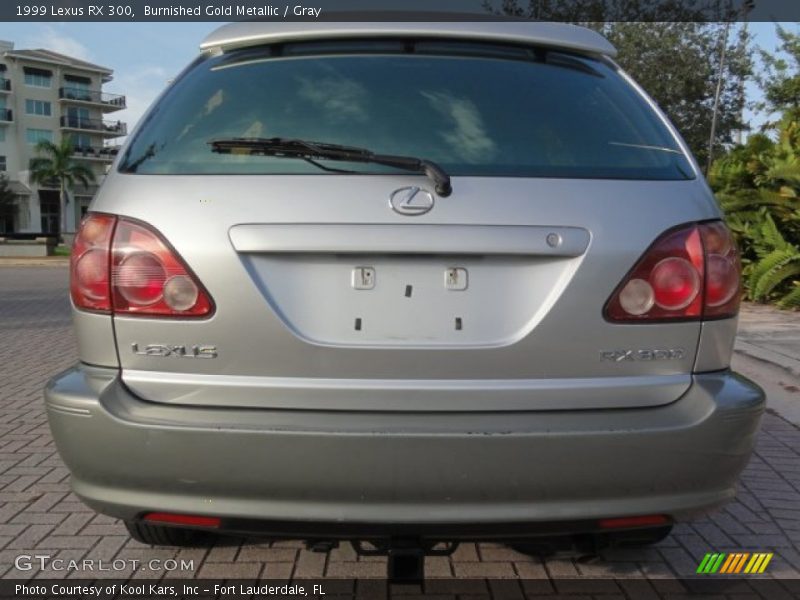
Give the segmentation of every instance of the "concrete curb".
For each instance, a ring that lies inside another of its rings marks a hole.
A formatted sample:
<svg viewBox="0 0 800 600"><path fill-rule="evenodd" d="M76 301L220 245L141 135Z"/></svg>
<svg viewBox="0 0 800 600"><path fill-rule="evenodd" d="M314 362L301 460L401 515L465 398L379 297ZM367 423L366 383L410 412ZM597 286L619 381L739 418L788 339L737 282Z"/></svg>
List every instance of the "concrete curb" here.
<svg viewBox="0 0 800 600"><path fill-rule="evenodd" d="M786 375L796 380L800 380L800 313L789 311L782 311L770 305L742 302L738 325L738 333L734 349L739 356L770 365L786 373Z"/></svg>
<svg viewBox="0 0 800 600"><path fill-rule="evenodd" d="M39 266L60 267L69 266L69 257L36 257L28 258L6 257L0 258L0 267L26 267Z"/></svg>
<svg viewBox="0 0 800 600"><path fill-rule="evenodd" d="M800 378L800 360L785 355L785 354L761 347L744 340L737 339L734 347L734 351L747 357L763 362L771 364L784 370L795 377Z"/></svg>

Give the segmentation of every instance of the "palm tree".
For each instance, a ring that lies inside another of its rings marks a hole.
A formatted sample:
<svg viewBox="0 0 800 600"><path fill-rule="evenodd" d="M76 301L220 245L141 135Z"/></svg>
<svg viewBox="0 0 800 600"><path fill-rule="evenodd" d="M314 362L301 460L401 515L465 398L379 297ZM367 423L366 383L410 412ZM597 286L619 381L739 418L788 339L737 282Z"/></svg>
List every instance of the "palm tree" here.
<svg viewBox="0 0 800 600"><path fill-rule="evenodd" d="M32 158L29 164L30 178L34 183L43 184L57 181L60 189L60 233L63 234L67 229L66 206L68 201L67 190L74 188L76 181L85 186L95 182L95 175L89 167L73 159L74 148L70 136L64 136L58 145L46 140L39 141L35 149L40 156Z"/></svg>

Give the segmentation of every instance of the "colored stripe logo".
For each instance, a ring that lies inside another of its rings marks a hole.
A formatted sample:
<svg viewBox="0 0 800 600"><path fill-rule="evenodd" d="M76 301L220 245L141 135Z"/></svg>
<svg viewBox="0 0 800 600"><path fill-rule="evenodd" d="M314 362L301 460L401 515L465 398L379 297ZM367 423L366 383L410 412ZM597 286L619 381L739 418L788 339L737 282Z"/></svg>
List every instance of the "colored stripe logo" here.
<svg viewBox="0 0 800 600"><path fill-rule="evenodd" d="M710 553L706 554L697 569L696 574L757 574L764 573L774 554L775 553Z"/></svg>

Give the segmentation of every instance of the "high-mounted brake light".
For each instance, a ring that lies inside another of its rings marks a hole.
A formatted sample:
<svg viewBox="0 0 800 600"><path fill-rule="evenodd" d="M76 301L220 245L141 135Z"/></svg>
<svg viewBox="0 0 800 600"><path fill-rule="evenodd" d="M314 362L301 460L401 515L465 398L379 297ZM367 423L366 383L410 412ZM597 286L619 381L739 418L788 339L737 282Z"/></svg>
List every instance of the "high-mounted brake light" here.
<svg viewBox="0 0 800 600"><path fill-rule="evenodd" d="M630 323L660 320L689 320L732 317L739 311L740 265L735 242L728 228L720 221L683 226L665 233L649 248L613 294L605 306L604 313L609 321Z"/></svg>
<svg viewBox="0 0 800 600"><path fill-rule="evenodd" d="M92 213L82 223L73 248L71 293L75 306L82 309L127 314L166 317L205 317L213 312L213 303L207 293L179 256L155 230L143 223L128 219Z"/></svg>

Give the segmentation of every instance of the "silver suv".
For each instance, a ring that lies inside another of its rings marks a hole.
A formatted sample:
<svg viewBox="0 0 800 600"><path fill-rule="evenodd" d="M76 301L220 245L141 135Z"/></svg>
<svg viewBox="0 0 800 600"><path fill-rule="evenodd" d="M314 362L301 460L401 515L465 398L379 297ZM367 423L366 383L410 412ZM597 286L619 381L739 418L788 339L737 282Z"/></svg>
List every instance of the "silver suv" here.
<svg viewBox="0 0 800 600"><path fill-rule="evenodd" d="M353 540L361 551L383 552L408 561L462 539L527 540L546 534L650 542L664 536L675 519L722 503L734 496L736 479L748 461L764 405L763 391L729 370L740 292L737 248L686 145L654 103L613 61L614 47L592 30L554 23L248 23L226 25L206 38L200 55L153 104L111 169L74 241L70 287L81 363L52 380L45 391L50 425L76 494L97 511L123 519L134 538L151 543L190 543L210 531L323 541Z"/></svg>

